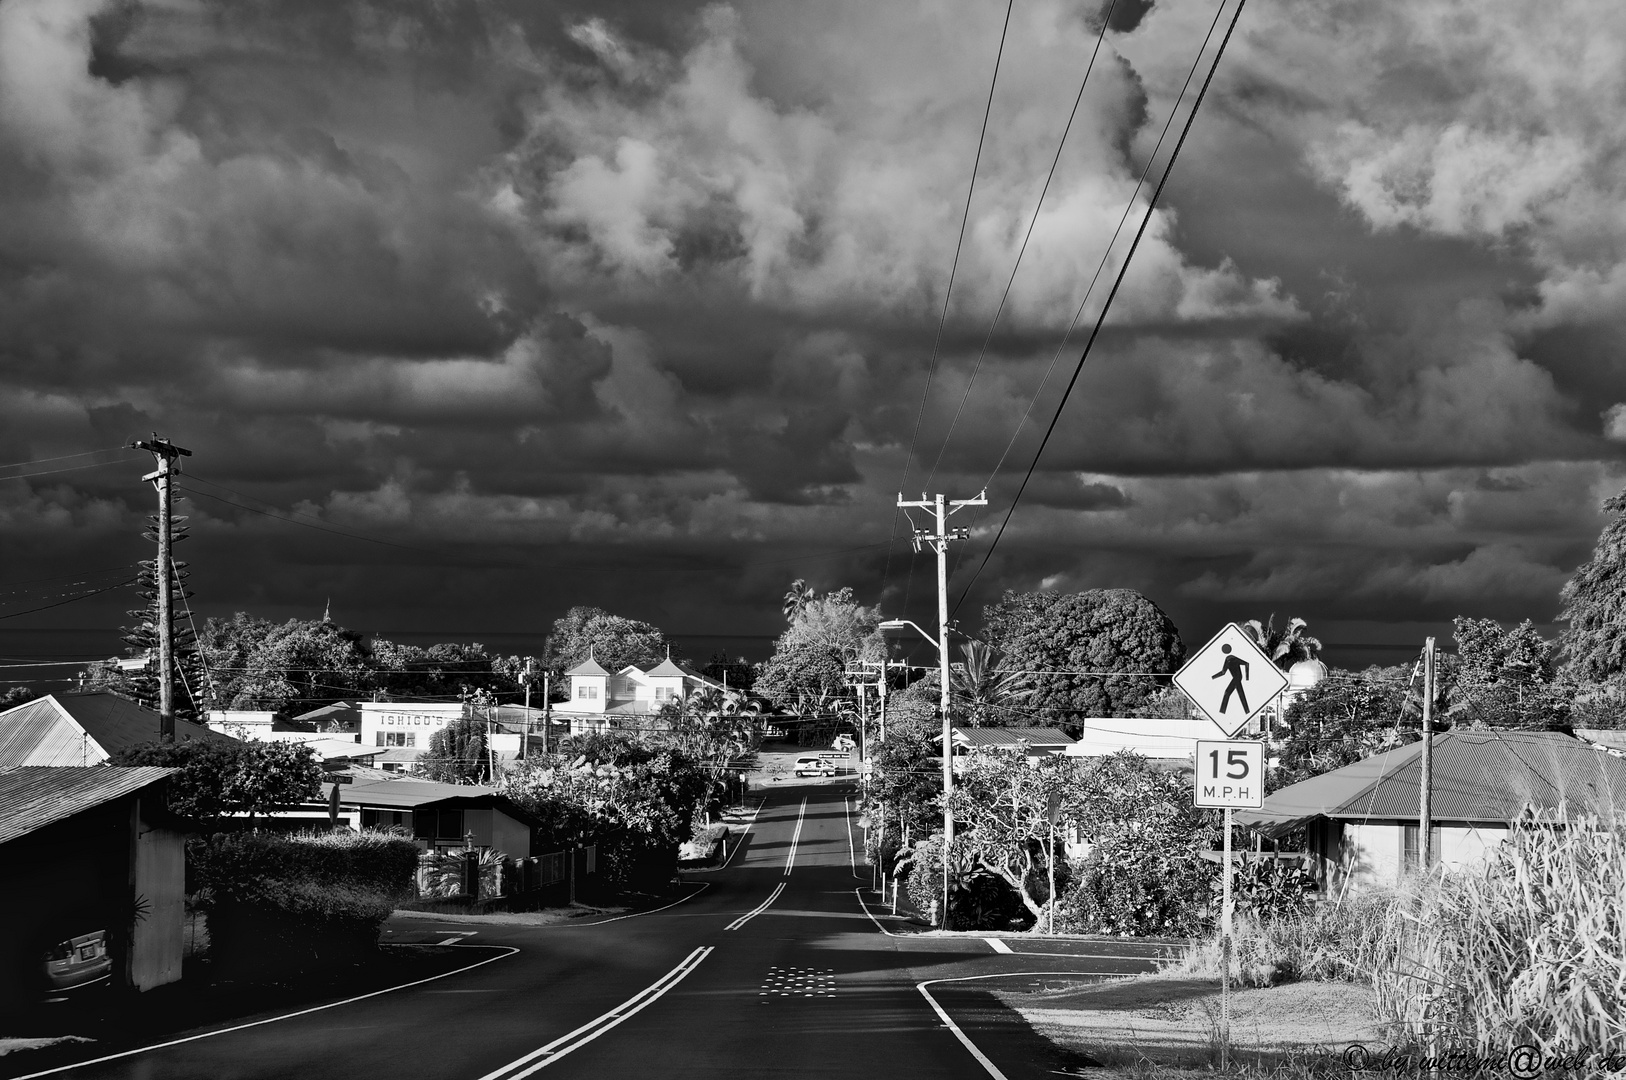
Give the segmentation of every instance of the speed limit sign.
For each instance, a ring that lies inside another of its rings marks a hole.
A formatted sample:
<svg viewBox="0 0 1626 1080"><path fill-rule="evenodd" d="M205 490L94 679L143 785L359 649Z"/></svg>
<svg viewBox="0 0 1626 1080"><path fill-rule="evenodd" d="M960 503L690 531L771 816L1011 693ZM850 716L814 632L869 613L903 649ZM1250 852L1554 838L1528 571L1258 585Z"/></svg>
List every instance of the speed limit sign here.
<svg viewBox="0 0 1626 1080"><path fill-rule="evenodd" d="M1258 808L1262 805L1264 773L1263 764L1263 744L1255 741L1204 741L1197 741L1194 806L1213 808Z"/></svg>

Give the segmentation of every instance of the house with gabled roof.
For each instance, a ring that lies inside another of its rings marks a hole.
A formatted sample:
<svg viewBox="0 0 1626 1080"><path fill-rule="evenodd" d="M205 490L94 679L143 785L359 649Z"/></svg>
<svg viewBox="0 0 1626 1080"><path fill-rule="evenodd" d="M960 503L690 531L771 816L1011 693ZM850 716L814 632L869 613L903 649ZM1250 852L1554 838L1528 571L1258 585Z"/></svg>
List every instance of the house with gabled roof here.
<svg viewBox="0 0 1626 1080"><path fill-rule="evenodd" d="M1481 864L1517 823L1593 817L1605 822L1626 821L1626 754L1558 732L1451 730L1434 737L1429 848L1433 862L1451 869ZM1236 822L1271 840L1302 832L1305 849L1321 883L1363 887L1396 883L1418 865L1422 742L1414 742L1281 789L1265 798L1261 809L1235 811Z"/></svg>
<svg viewBox="0 0 1626 1080"><path fill-rule="evenodd" d="M571 735L608 730L615 727L649 727L655 716L669 702L682 700L700 689L726 690L723 685L704 676L687 665L669 657L647 669L632 664L612 673L591 657L567 671L564 676L569 680L569 702L555 708L554 713L560 720L569 720Z"/></svg>
<svg viewBox="0 0 1626 1080"><path fill-rule="evenodd" d="M0 768L31 766L86 766L102 764L124 749L161 738L161 719L159 713L111 692L52 693L0 713ZM175 721L175 741L204 740L231 740L228 736L179 717Z"/></svg>

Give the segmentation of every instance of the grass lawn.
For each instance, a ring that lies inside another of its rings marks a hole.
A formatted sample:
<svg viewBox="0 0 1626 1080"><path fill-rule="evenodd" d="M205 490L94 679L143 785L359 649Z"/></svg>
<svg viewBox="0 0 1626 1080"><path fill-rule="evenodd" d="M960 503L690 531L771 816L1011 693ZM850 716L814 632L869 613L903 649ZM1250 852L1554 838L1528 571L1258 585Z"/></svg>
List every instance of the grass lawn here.
<svg viewBox="0 0 1626 1080"><path fill-rule="evenodd" d="M1109 983L1030 991L999 991L999 997L1054 1043L1082 1054L1103 1066L1102 1077L1123 1070L1143 1075L1149 1065L1159 1074L1178 1075L1188 1069L1210 1070L1219 1060L1220 991L1214 979L1164 973ZM1232 1062L1265 1067L1303 1063L1325 1065L1340 1061L1344 1047L1356 1042L1379 1047L1385 1040L1373 1017L1374 995L1368 986L1342 982L1301 982L1261 989L1233 989L1230 996Z"/></svg>

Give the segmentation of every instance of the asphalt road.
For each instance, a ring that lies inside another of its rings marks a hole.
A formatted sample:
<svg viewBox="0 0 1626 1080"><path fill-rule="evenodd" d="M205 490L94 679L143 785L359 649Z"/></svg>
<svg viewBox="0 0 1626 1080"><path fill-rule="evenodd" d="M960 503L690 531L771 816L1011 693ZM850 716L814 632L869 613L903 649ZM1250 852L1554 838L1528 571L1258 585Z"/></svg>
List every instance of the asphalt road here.
<svg viewBox="0 0 1626 1080"><path fill-rule="evenodd" d="M184 1041L50 1073L70 1077L346 1080L518 1080L544 1072L550 1078L886 1077L1053 1077L1073 1064L986 991L990 986L1075 985L1079 979L1151 971L1159 946L1122 942L989 941L975 936L889 935L885 910L865 907L868 879L848 783L776 784L726 868L686 875L697 891L666 910L594 924L532 927L393 921L391 941L440 942L461 933L474 968L413 986L250 1026L183 1033Z"/></svg>

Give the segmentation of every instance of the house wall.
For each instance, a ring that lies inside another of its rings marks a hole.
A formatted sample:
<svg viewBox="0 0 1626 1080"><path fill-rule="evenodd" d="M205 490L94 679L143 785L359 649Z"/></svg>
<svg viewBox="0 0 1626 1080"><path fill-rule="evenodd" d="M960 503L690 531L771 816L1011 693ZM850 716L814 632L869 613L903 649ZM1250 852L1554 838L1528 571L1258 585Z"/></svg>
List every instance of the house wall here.
<svg viewBox="0 0 1626 1080"><path fill-rule="evenodd" d="M136 921L133 928L129 961L129 983L140 992L178 981L182 975L185 861L184 834L170 829L156 828L141 821L138 829L133 873L135 897L145 902L145 916Z"/></svg>
<svg viewBox="0 0 1626 1080"><path fill-rule="evenodd" d="M1342 829L1341 843L1334 859L1349 878L1349 887L1359 888L1397 884L1409 869L1405 864L1404 822L1361 823L1345 822ZM1464 869L1483 865L1490 853L1508 834L1508 827L1501 823L1443 823L1439 826L1437 862L1447 869Z"/></svg>
<svg viewBox="0 0 1626 1080"><path fill-rule="evenodd" d="M531 854L531 830L527 825L510 817L499 810L488 811L492 818L491 834L493 847L513 858L528 858Z"/></svg>
<svg viewBox="0 0 1626 1080"><path fill-rule="evenodd" d="M609 679L604 676L578 675L571 677L571 699L569 705L570 712L601 713L612 704L610 694Z"/></svg>

